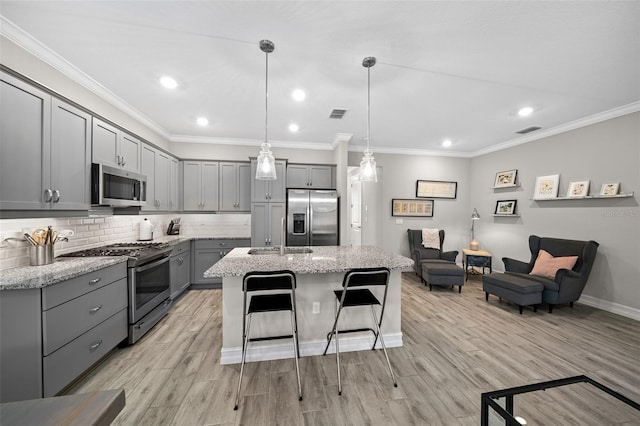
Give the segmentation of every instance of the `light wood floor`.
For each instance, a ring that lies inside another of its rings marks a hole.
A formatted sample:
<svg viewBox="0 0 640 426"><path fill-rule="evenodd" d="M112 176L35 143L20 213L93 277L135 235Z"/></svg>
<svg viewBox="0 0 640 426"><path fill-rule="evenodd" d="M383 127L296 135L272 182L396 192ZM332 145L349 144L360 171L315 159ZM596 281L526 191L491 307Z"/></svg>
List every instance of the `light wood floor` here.
<svg viewBox="0 0 640 426"><path fill-rule="evenodd" d="M544 308L535 313L528 308L519 316L517 307L493 297L486 303L479 279L470 280L459 295L456 289L436 288L430 293L413 273L404 273L402 294L402 328L405 346L388 350L400 387L393 388L380 351L345 353L342 357L343 396L337 396L335 356L303 357L301 363L304 401L298 402L293 360L271 361L247 364L239 411L233 411L233 399L239 371L239 365L223 366L219 364L221 344L221 290L191 291L179 300L170 313L155 329L134 346L117 350L69 392L125 388L127 404L114 424L135 425L204 425L225 424L270 425L361 425L479 425L481 392L583 374L599 381L636 401L640 401L640 323L583 305L557 306L551 315ZM528 425L640 425L640 413L585 385L573 385L516 397L516 413L528 420Z"/></svg>

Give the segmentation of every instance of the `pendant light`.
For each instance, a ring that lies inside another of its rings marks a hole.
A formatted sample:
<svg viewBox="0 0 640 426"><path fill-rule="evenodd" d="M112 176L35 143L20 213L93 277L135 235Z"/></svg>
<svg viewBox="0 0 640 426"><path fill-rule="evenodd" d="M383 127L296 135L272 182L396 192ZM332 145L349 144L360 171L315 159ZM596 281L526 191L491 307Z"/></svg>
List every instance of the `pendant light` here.
<svg viewBox="0 0 640 426"><path fill-rule="evenodd" d="M271 151L271 146L267 139L268 107L268 54L274 51L275 47L274 43L268 40L260 40L259 45L261 51L265 52L266 61L265 74L265 134L264 141L261 145L261 150L257 159L256 179L261 180L277 180L275 164L275 160Z"/></svg>
<svg viewBox="0 0 640 426"><path fill-rule="evenodd" d="M370 70L376 63L376 57L367 57L363 59L362 65L367 68L367 140L367 146L363 154L363 157L360 163L360 171L359 180L365 182L377 182L376 162L370 149Z"/></svg>

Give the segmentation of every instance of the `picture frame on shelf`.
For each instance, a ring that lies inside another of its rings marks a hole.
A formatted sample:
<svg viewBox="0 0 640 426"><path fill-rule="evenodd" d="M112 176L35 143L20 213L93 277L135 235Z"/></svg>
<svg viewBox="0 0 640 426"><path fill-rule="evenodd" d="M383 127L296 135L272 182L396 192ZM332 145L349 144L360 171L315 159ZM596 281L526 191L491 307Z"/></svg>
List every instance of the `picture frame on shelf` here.
<svg viewBox="0 0 640 426"><path fill-rule="evenodd" d="M567 193L567 198L580 198L588 196L589 190L589 186L590 182L588 179L583 181L578 181L570 182Z"/></svg>
<svg viewBox="0 0 640 426"><path fill-rule="evenodd" d="M457 182L449 181L417 180L416 187L416 198L442 198L453 199L457 198Z"/></svg>
<svg viewBox="0 0 640 426"><path fill-rule="evenodd" d="M599 195L604 196L614 196L618 195L620 187L620 183L618 182L614 182L616 183L606 183L602 185Z"/></svg>
<svg viewBox="0 0 640 426"><path fill-rule="evenodd" d="M391 209L392 216L417 217L433 217L434 207L434 200L430 199L427 200L423 199L392 199L392 211Z"/></svg>
<svg viewBox="0 0 640 426"><path fill-rule="evenodd" d="M516 213L517 200L497 200L494 214L499 215L515 215Z"/></svg>
<svg viewBox="0 0 640 426"><path fill-rule="evenodd" d="M560 175L555 173L555 175L537 176L534 189L534 200L538 200L551 199L557 198Z"/></svg>
<svg viewBox="0 0 640 426"><path fill-rule="evenodd" d="M496 173L494 184L494 188L512 187L516 185L517 173L517 169L503 171Z"/></svg>

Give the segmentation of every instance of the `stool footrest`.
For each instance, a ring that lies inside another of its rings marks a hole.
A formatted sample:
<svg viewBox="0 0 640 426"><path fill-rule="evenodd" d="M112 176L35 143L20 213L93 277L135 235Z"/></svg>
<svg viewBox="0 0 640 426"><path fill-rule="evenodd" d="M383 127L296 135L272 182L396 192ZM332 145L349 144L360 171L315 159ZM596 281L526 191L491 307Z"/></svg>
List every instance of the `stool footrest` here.
<svg viewBox="0 0 640 426"><path fill-rule="evenodd" d="M376 335L376 332L371 328L360 328L358 329L336 330L338 334L350 333L361 332L369 331ZM327 340L329 340L333 333L332 334L331 332L327 334Z"/></svg>
<svg viewBox="0 0 640 426"><path fill-rule="evenodd" d="M273 340L289 338L293 338L293 335L284 335L280 336L262 337L251 338L247 340L250 342L261 341Z"/></svg>

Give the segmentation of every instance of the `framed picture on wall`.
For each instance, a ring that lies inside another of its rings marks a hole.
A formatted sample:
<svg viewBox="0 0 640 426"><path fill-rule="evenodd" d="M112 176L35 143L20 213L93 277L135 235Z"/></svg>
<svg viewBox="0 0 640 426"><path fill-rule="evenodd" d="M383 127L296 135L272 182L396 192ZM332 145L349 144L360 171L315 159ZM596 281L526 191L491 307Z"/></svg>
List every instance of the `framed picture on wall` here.
<svg viewBox="0 0 640 426"><path fill-rule="evenodd" d="M584 181L579 181L571 182L568 189L567 196L571 198L584 197L588 196L589 188L589 179Z"/></svg>
<svg viewBox="0 0 640 426"><path fill-rule="evenodd" d="M556 174L554 175L540 176L536 178L535 186L533 199L535 200L552 199L557 198L559 181L560 175Z"/></svg>
<svg viewBox="0 0 640 426"><path fill-rule="evenodd" d="M497 200L496 206L494 214L499 215L516 215L516 210L517 200Z"/></svg>
<svg viewBox="0 0 640 426"><path fill-rule="evenodd" d="M514 170L503 171L496 173L494 184L494 188L511 187L516 185L517 169L512 169Z"/></svg>
<svg viewBox="0 0 640 426"><path fill-rule="evenodd" d="M410 199L392 199L392 216L422 217L433 217L434 200Z"/></svg>
<svg viewBox="0 0 640 426"><path fill-rule="evenodd" d="M455 199L457 196L457 182L449 181L439 181L421 180L417 180L416 189L416 198L444 198Z"/></svg>

